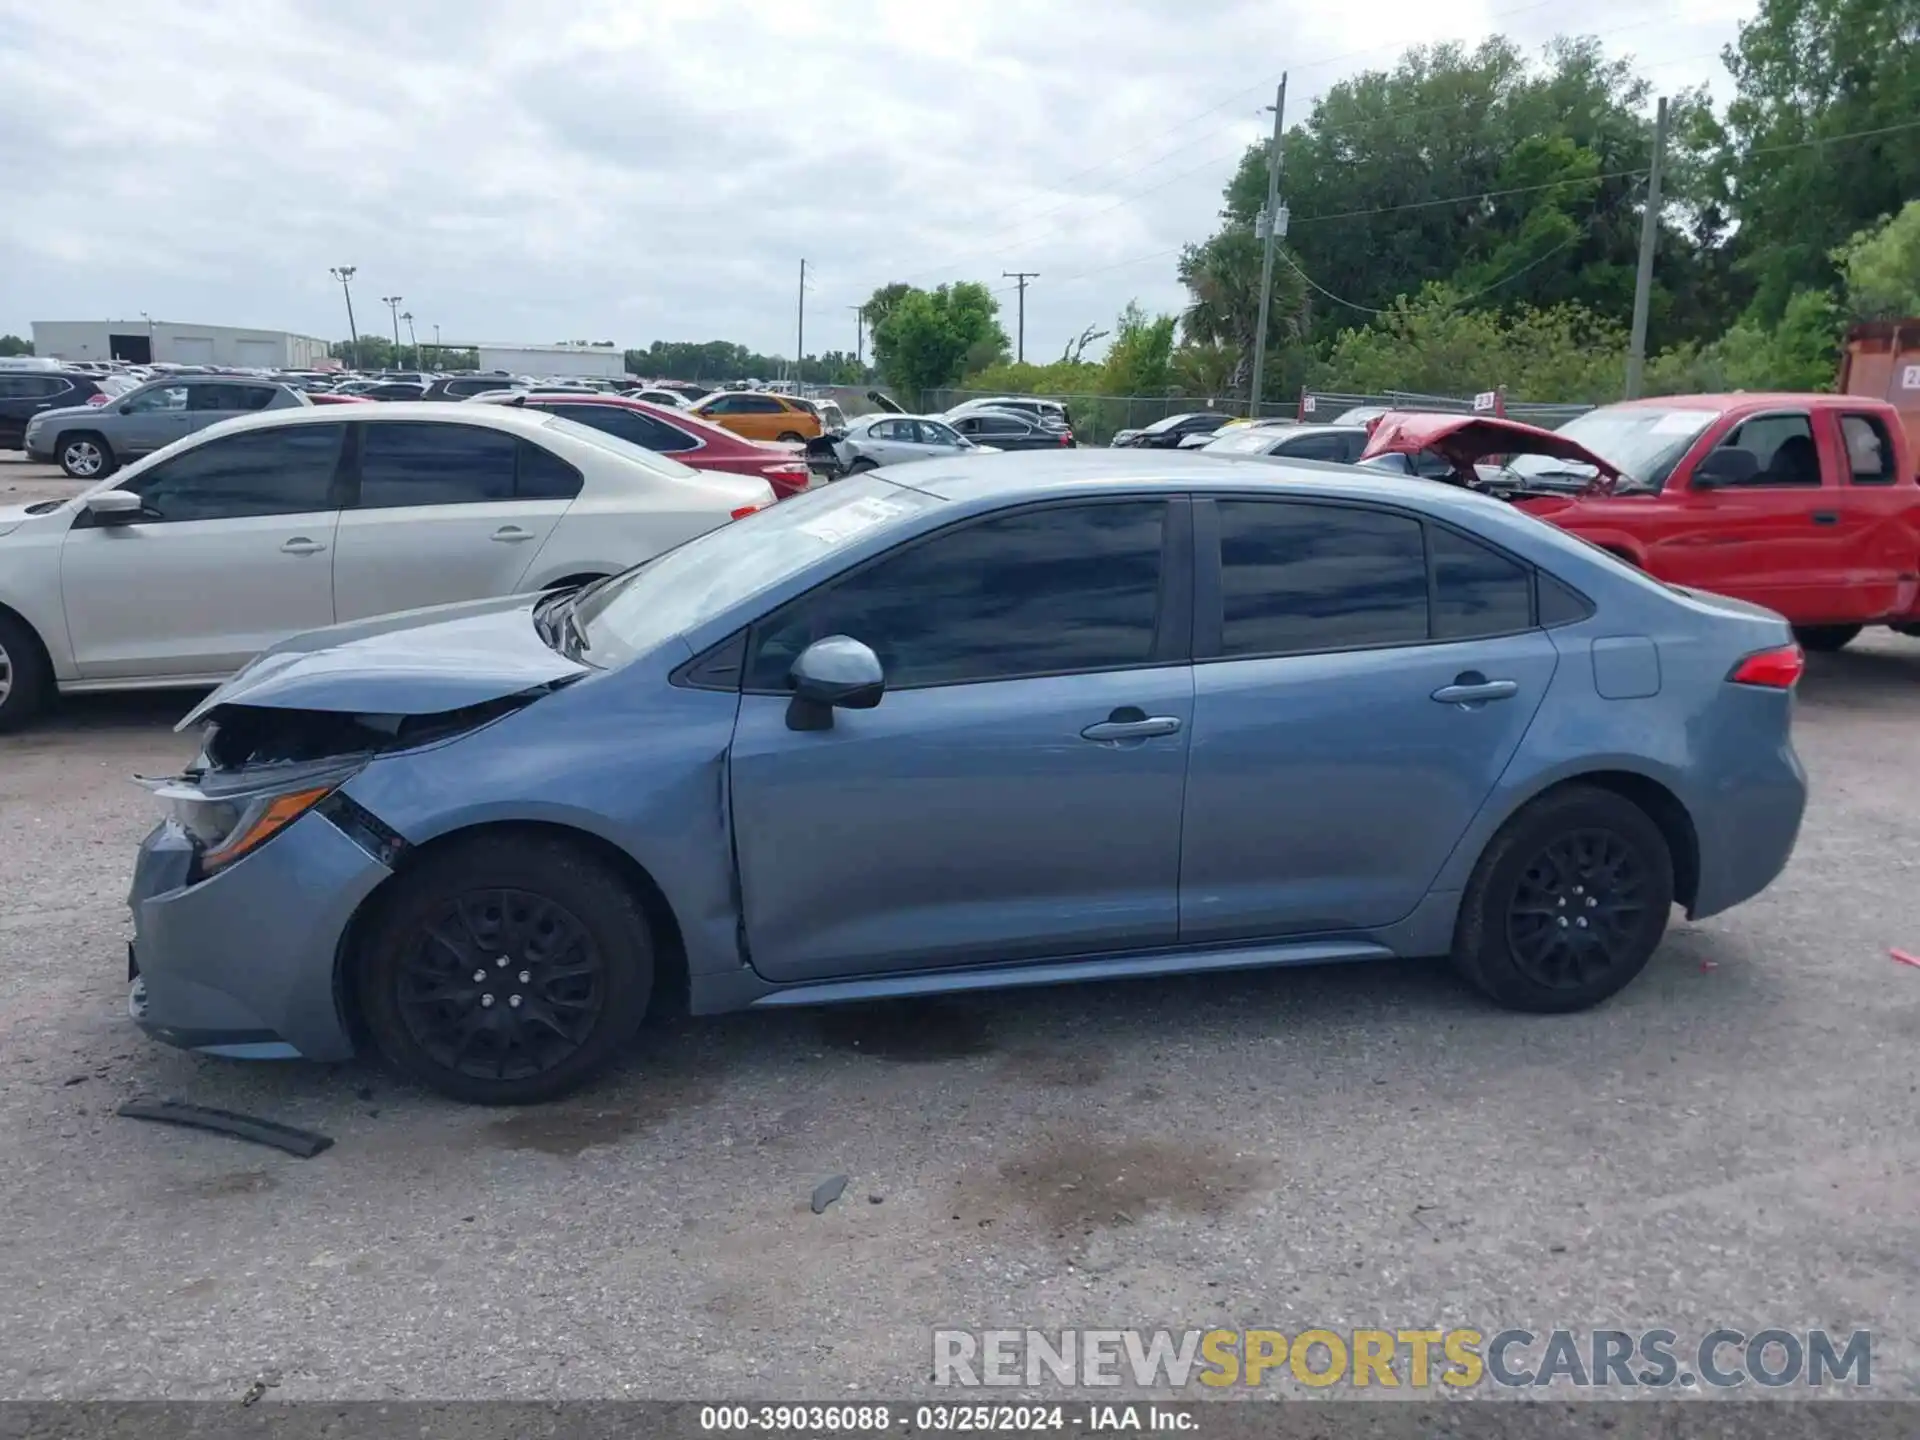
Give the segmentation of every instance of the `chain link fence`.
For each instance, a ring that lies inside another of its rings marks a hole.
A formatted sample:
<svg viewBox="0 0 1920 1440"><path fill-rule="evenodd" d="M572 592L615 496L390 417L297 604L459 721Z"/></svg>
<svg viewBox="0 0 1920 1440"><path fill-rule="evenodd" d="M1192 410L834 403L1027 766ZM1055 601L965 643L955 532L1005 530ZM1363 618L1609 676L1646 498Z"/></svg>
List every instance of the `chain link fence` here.
<svg viewBox="0 0 1920 1440"><path fill-rule="evenodd" d="M1479 413L1554 429L1595 407L1586 404L1520 401L1508 398L1503 389L1468 397L1436 395L1395 390L1372 394L1303 390L1293 411L1294 418L1306 423L1331 423L1350 408L1373 408L1448 413ZM1263 414L1286 413L1269 404L1262 407Z"/></svg>

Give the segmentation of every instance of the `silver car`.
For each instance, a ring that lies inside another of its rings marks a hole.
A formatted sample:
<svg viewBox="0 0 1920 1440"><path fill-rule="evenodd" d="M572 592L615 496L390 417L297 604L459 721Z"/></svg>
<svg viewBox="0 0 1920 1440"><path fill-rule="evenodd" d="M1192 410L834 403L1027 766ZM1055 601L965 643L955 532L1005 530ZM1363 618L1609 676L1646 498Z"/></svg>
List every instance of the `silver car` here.
<svg viewBox="0 0 1920 1440"><path fill-rule="evenodd" d="M840 473L853 474L888 465L968 454L990 453L995 448L974 444L940 418L882 413L856 418L839 434L821 437L831 448Z"/></svg>
<svg viewBox="0 0 1920 1440"><path fill-rule="evenodd" d="M158 450L191 433L238 415L311 404L305 395L284 384L238 376L163 375L106 404L65 407L39 413L27 424L23 444L31 461L58 463L63 472L74 479L97 480L114 473L122 464Z"/></svg>

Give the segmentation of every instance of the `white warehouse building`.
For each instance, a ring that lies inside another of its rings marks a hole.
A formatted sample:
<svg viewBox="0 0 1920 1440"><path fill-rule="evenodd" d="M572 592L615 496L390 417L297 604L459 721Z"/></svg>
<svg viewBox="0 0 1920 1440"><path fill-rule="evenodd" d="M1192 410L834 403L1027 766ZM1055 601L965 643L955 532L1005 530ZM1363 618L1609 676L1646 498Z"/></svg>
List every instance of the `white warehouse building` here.
<svg viewBox="0 0 1920 1440"><path fill-rule="evenodd" d="M495 371L537 377L570 377L618 379L625 375L625 353L619 346L562 344L540 345L484 344L476 345L478 369L483 372Z"/></svg>
<svg viewBox="0 0 1920 1440"><path fill-rule="evenodd" d="M117 360L138 364L160 362L268 369L309 369L327 360L329 342L319 338L271 330L141 319L127 321L37 321L32 323L34 354L66 360Z"/></svg>

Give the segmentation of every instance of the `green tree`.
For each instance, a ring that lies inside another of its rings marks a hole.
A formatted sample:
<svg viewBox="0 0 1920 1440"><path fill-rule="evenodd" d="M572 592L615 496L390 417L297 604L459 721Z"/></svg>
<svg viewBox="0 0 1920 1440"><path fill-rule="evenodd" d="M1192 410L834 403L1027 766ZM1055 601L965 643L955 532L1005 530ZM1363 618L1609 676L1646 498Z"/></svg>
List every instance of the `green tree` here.
<svg viewBox="0 0 1920 1440"><path fill-rule="evenodd" d="M1760 0L1757 17L1740 26L1738 41L1724 53L1737 90L1724 122L1725 150L1718 172L1723 202L1738 228L1731 241L1740 269L1756 284L1755 318L1762 323L1778 322L1798 292L1832 288L1838 276L1835 254L1856 233L1920 194L1920 131L1909 128L1842 141L1835 137L1901 125L1920 117L1920 0Z"/></svg>
<svg viewBox="0 0 1920 1440"><path fill-rule="evenodd" d="M902 282L893 282L877 288L861 308L861 315L870 330L877 329L886 319L897 303L916 288Z"/></svg>
<svg viewBox="0 0 1920 1440"><path fill-rule="evenodd" d="M1189 292L1189 304L1181 316L1180 327L1187 345L1232 352L1236 361L1227 388L1244 395L1250 380L1251 358L1259 325L1259 296L1263 243L1255 234L1250 218L1243 222L1231 218L1223 229L1206 241L1183 250L1177 276ZM1278 262L1274 272L1267 341L1268 366L1263 382L1267 400L1288 393L1299 384L1304 339L1305 293L1294 268Z"/></svg>
<svg viewBox="0 0 1920 1440"><path fill-rule="evenodd" d="M1864 320L1893 319L1920 316L1920 200L1911 200L1895 215L1856 233L1846 243L1836 248L1833 258L1844 276L1848 312L1855 318Z"/></svg>
<svg viewBox="0 0 1920 1440"><path fill-rule="evenodd" d="M1103 363L1100 391L1112 395L1164 395L1172 381L1171 365L1176 319L1171 315L1148 317L1135 300L1129 302L1118 318L1114 338Z"/></svg>
<svg viewBox="0 0 1920 1440"><path fill-rule="evenodd" d="M31 356L34 352L32 342L12 334L0 334L0 357Z"/></svg>
<svg viewBox="0 0 1920 1440"><path fill-rule="evenodd" d="M997 319L998 305L986 286L975 282L959 282L929 291L910 289L895 298L872 332L872 349L879 372L901 393L919 398L928 390L953 384L962 377L970 360L986 355L1003 359L1010 343Z"/></svg>

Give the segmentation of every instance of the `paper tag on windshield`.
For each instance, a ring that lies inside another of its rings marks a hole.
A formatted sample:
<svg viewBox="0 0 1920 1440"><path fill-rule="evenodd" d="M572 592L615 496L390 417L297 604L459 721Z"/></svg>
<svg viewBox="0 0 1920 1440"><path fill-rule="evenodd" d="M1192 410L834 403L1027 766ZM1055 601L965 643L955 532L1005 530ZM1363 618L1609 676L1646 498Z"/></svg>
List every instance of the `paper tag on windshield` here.
<svg viewBox="0 0 1920 1440"><path fill-rule="evenodd" d="M1713 416L1711 411L1686 411L1666 412L1652 427L1653 433L1670 434L1691 434L1703 429Z"/></svg>
<svg viewBox="0 0 1920 1440"><path fill-rule="evenodd" d="M829 544L838 544L906 513L908 507L882 498L866 497L850 503L828 514L809 521L799 527L801 532Z"/></svg>

